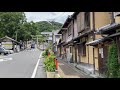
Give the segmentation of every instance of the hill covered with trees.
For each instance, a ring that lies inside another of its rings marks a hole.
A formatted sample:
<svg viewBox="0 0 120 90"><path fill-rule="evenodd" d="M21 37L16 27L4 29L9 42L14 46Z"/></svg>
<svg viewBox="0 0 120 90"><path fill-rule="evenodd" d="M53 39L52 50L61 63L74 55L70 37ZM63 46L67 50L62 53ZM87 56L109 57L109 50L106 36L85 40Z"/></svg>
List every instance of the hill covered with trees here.
<svg viewBox="0 0 120 90"><path fill-rule="evenodd" d="M53 22L55 21L50 22L50 23L46 21L39 21L41 22L36 22L36 24L38 28L39 32L44 32L42 31L51 32L53 30L57 30L61 28L62 24L58 22Z"/></svg>
<svg viewBox="0 0 120 90"><path fill-rule="evenodd" d="M17 40L20 41L20 40L25 41L30 40L32 38L31 35L40 35L40 33L46 31L44 32L49 32L53 30L57 30L61 28L62 24L57 22L52 21L52 22L48 23L50 22L45 21L33 22L34 21L28 22L27 23L27 19L24 12L0 12L0 38L6 36L8 36L14 39L16 38L16 34L17 36ZM52 25L50 24L52 23Z"/></svg>

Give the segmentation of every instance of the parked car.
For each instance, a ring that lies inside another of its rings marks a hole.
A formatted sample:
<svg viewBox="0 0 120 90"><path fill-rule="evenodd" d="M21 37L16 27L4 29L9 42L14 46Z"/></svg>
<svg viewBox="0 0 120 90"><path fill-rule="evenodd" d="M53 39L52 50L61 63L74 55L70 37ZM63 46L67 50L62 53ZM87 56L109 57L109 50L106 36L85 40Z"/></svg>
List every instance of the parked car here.
<svg viewBox="0 0 120 90"><path fill-rule="evenodd" d="M5 49L6 48L0 47L0 54L2 54L6 55L10 53L10 52Z"/></svg>
<svg viewBox="0 0 120 90"><path fill-rule="evenodd" d="M31 48L35 48L35 44L31 44Z"/></svg>
<svg viewBox="0 0 120 90"><path fill-rule="evenodd" d="M15 52L12 50L6 50L10 53L8 54L13 54Z"/></svg>
<svg viewBox="0 0 120 90"><path fill-rule="evenodd" d="M9 53L7 54L13 54L15 52L12 50L8 50L3 47L1 47L5 49L3 50L5 50Z"/></svg>

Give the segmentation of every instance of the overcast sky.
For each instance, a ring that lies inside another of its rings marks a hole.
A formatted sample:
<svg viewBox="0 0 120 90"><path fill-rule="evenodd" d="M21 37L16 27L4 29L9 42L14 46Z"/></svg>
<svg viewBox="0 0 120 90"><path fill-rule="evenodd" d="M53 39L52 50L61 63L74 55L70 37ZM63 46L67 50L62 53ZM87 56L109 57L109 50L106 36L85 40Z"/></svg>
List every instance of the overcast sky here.
<svg viewBox="0 0 120 90"><path fill-rule="evenodd" d="M32 21L36 22L41 21L52 21L53 20L61 23L65 23L64 22L68 16L69 15L71 15L75 12L25 12L25 14L27 18L28 21Z"/></svg>

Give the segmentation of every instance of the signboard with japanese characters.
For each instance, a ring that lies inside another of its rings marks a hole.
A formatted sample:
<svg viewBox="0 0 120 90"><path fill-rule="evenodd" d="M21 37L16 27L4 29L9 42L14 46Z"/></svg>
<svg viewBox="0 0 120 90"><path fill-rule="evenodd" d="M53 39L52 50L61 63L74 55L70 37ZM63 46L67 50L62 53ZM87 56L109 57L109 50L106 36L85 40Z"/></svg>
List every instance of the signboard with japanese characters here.
<svg viewBox="0 0 120 90"><path fill-rule="evenodd" d="M4 47L6 49L12 49L12 42L2 42L2 47Z"/></svg>

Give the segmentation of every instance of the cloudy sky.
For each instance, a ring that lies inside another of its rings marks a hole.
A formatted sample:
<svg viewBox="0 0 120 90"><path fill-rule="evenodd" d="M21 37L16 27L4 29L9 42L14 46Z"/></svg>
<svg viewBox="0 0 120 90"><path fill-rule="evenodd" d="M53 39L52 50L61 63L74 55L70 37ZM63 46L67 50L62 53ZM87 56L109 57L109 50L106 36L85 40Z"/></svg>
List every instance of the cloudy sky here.
<svg viewBox="0 0 120 90"><path fill-rule="evenodd" d="M69 15L73 14L75 12L25 12L26 16L28 21L32 21L36 22L41 21L52 21L53 20L61 23L65 23L64 22L68 16Z"/></svg>

